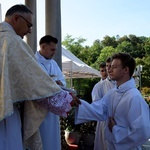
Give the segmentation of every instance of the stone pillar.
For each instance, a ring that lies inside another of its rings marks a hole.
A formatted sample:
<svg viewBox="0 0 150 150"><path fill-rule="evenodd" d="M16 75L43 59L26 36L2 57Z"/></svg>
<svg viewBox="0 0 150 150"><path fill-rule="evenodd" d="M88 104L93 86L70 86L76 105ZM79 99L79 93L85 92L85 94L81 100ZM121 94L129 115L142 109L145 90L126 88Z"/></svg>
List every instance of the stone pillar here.
<svg viewBox="0 0 150 150"><path fill-rule="evenodd" d="M27 42L29 46L30 46L34 53L36 52L37 48L37 21L36 17L37 19L36 14L36 0L25 0L25 5L29 7L33 13L33 26L31 34L28 34L27 37Z"/></svg>
<svg viewBox="0 0 150 150"><path fill-rule="evenodd" d="M2 21L2 14L1 3L0 4L0 24Z"/></svg>
<svg viewBox="0 0 150 150"><path fill-rule="evenodd" d="M45 3L45 26L46 24L45 30L46 28L46 34L49 34L57 38L58 40L57 48L56 53L54 57L55 61L57 62L61 69L62 67L62 63L61 54L62 56L61 47L61 13L60 0L46 0Z"/></svg>

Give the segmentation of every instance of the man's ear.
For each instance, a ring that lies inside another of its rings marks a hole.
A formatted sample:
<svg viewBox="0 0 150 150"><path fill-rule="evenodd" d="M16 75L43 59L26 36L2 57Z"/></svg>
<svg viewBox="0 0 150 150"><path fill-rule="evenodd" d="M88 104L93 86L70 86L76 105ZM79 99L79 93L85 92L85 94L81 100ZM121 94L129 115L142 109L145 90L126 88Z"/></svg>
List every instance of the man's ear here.
<svg viewBox="0 0 150 150"><path fill-rule="evenodd" d="M125 73L129 73L129 67L125 67L125 69L124 67Z"/></svg>
<svg viewBox="0 0 150 150"><path fill-rule="evenodd" d="M16 14L12 16L12 21L15 25L16 24L19 18L19 15Z"/></svg>
<svg viewBox="0 0 150 150"><path fill-rule="evenodd" d="M42 49L45 48L45 44L43 42L40 46Z"/></svg>

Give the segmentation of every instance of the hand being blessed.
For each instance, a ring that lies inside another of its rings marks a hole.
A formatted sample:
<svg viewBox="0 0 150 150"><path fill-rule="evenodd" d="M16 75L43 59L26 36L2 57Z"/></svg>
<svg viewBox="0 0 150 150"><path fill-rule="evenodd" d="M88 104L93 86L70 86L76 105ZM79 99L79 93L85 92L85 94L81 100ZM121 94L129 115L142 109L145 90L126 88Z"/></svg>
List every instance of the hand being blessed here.
<svg viewBox="0 0 150 150"><path fill-rule="evenodd" d="M78 107L81 103L80 99L78 97L71 93L71 95L73 99L71 102L71 106L73 107L74 106Z"/></svg>

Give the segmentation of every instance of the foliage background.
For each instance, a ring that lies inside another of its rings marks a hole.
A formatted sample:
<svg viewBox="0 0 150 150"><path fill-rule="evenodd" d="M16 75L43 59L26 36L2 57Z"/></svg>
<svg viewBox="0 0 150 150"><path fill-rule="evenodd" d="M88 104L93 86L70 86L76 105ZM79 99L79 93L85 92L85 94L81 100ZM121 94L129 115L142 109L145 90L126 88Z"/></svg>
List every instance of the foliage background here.
<svg viewBox="0 0 150 150"><path fill-rule="evenodd" d="M81 37L79 37L75 38L70 35L66 35L66 36L63 42L62 40L62 45L68 50L70 51L77 57L90 66L98 70L99 70L99 66L100 62L106 61L107 57L111 56L113 53L118 52L124 52L128 53L134 58L135 58L137 66L138 65L142 65L143 69L141 73L141 86L143 89L142 91L144 95L150 94L149 92L150 90L143 90L148 88L150 88L150 41L150 37L146 37L142 36L139 37L135 35L130 34L129 36L125 35L122 37L118 36L120 35L110 37L110 36L106 35L101 42L98 38L95 40L91 46L84 45L85 39ZM74 88L77 92L79 96L89 102L91 102L91 93L93 86L101 79L95 78L86 79L73 79L73 86ZM67 80L68 85L69 87L69 80ZM146 91L146 93L143 92Z"/></svg>

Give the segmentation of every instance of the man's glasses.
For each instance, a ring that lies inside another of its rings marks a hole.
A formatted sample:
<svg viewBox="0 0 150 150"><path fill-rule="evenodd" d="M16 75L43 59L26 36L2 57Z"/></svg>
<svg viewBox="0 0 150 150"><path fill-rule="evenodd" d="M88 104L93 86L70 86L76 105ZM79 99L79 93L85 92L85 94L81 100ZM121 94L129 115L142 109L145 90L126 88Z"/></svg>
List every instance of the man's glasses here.
<svg viewBox="0 0 150 150"><path fill-rule="evenodd" d="M19 15L19 17L20 17L26 21L27 23L28 28L31 29L33 25L25 18L23 16Z"/></svg>

